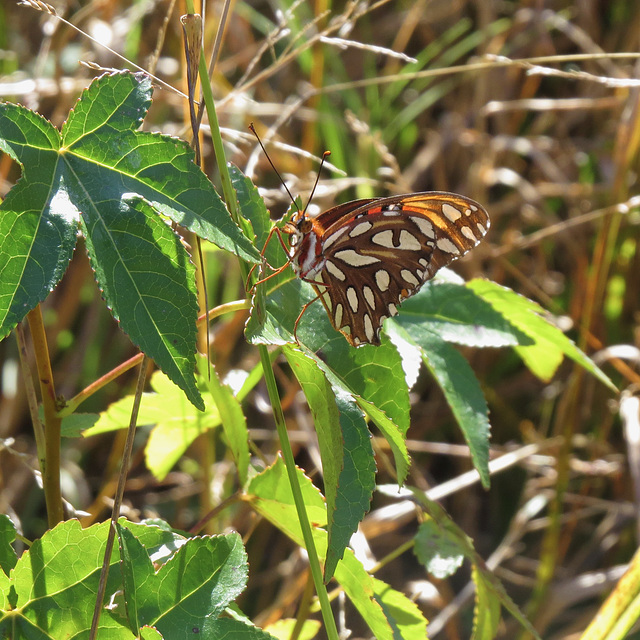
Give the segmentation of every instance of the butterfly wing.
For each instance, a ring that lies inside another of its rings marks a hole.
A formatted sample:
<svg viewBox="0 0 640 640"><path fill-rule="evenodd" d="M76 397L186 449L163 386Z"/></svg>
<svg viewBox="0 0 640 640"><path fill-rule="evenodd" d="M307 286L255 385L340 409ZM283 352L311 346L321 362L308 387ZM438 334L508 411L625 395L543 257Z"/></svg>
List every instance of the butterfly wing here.
<svg viewBox="0 0 640 640"><path fill-rule="evenodd" d="M444 192L425 192L349 203L329 210L314 220L314 231L318 234L323 266L314 279L325 286L315 287L335 328L344 334L351 345L356 346L364 343L379 344L383 319L397 314L397 305L412 295L442 267L465 254L479 243L489 227L489 217L481 205L463 196Z"/></svg>

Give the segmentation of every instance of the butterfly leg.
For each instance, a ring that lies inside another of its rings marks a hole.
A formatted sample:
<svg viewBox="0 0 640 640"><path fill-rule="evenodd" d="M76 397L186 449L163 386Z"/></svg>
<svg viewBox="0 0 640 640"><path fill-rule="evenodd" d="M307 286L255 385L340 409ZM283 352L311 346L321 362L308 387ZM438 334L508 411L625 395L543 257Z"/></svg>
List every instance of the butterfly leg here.
<svg viewBox="0 0 640 640"><path fill-rule="evenodd" d="M294 325L294 330L293 334L296 341L298 344L297 333L298 324L309 306L318 300L322 300L322 299L330 285L315 279L310 279L302 277L300 279L312 285L317 295L303 306L301 311ZM326 288L322 291L317 287L323 287Z"/></svg>
<svg viewBox="0 0 640 640"><path fill-rule="evenodd" d="M245 283L245 291L249 294L253 294L257 286L282 272L291 263L291 258L289 258L285 264L278 268L272 267L266 260L264 256L265 250L275 232L285 252L288 253L288 248L284 242L280 228L274 226L270 231L265 242L262 250L260 254L262 259L261 268L265 266L272 270L272 273L250 285L251 278L258 264L254 264L250 270Z"/></svg>
<svg viewBox="0 0 640 640"><path fill-rule="evenodd" d="M317 294L313 299L308 302L303 306L301 311L296 320L294 327L293 335L296 343L300 344L300 343L297 337L297 331L299 323L303 315L306 311L309 306L318 300L319 300L322 294Z"/></svg>

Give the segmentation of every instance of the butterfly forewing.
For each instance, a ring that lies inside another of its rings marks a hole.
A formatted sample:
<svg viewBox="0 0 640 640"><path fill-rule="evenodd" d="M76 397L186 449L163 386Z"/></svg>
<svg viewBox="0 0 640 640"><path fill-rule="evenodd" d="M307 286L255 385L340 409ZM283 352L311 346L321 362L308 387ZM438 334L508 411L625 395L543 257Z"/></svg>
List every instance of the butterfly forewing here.
<svg viewBox="0 0 640 640"><path fill-rule="evenodd" d="M445 192L426 192L399 196L355 201L334 207L314 219L312 227L292 257L296 270L301 277L312 282L324 305L334 327L342 333L354 347L365 343L379 344L381 324L385 318L395 315L400 302L413 295L443 266L460 257L479 243L489 227L489 216L479 204L465 197Z"/></svg>

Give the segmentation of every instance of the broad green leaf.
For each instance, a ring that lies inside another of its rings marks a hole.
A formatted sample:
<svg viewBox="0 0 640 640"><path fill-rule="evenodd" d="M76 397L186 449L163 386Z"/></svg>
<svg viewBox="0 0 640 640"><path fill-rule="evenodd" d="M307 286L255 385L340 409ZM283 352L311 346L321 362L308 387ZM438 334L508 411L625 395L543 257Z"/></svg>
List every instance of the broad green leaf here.
<svg viewBox="0 0 640 640"><path fill-rule="evenodd" d="M60 134L51 123L37 114L21 106L0 103L0 148L23 167L23 176L9 192L0 206L0 339L4 338L28 312L44 300L60 281L71 259L77 240L79 212L66 190L64 171L59 165Z"/></svg>
<svg viewBox="0 0 640 640"><path fill-rule="evenodd" d="M468 363L456 348L443 341L439 335L428 330L423 326L410 337L406 334L406 339L413 339L422 350L423 361L441 388L468 444L474 465L478 472L484 486L488 487L490 483L488 466L490 427L488 419L488 408L478 381Z"/></svg>
<svg viewBox="0 0 640 640"><path fill-rule="evenodd" d="M335 577L355 607L369 626L376 640L421 640L426 638L426 620L417 606L408 599L405 595L367 573L360 562L354 556L352 551L348 549L343 559L337 566Z"/></svg>
<svg viewBox="0 0 640 640"><path fill-rule="evenodd" d="M389 443L395 459L399 483L403 482L408 472L409 458L404 442L409 416L408 392L401 359L394 347L387 340L381 347L365 346L356 349L348 345L344 337L333 329L323 306L318 302L308 307L299 324L297 336L303 348L311 355L316 351L325 363L317 360L333 386L339 388L352 395L363 411L374 421ZM268 295L266 306L266 318L264 323L250 319L247 327L248 337L258 342L282 344L293 341L293 327L302 307L316 296L309 285L296 279L279 285ZM258 333L250 334L254 328Z"/></svg>
<svg viewBox="0 0 640 640"><path fill-rule="evenodd" d="M127 198L129 193L137 194L151 204L154 209L187 229L250 262L258 262L258 252L231 219L229 213L211 183L193 161L193 152L185 141L161 134L137 131L151 103L152 83L148 76L138 73L132 74L126 71L103 75L91 84L74 107L62 129L62 139L65 159L89 187L101 187L95 183L100 174L92 174L100 165L109 168L108 178L122 186L117 198Z"/></svg>
<svg viewBox="0 0 640 640"><path fill-rule="evenodd" d="M316 296L311 286L297 279L289 267L281 274L258 286L253 300L250 317L246 325L246 338L252 344L282 345L295 342L293 334L295 323L303 307ZM326 321L325 323L317 313L316 307L322 307L318 304L312 304L302 316L297 335L300 342L306 345L309 338L314 342L322 336L329 338L333 330L323 309ZM265 278L269 275L268 271L260 275ZM313 324L320 317L320 324ZM271 240L274 245L278 240Z"/></svg>
<svg viewBox="0 0 640 640"><path fill-rule="evenodd" d="M151 386L155 393L143 393L138 418L138 427L146 425L155 425L150 434L145 451L146 465L156 478L163 479L186 450L199 435L221 424L219 413L209 394L204 394L207 400L205 412L197 411L162 372L155 372L151 379ZM83 432L83 436L87 437L111 431L128 428L130 420L133 396L129 395L111 404L92 427Z"/></svg>
<svg viewBox="0 0 640 640"><path fill-rule="evenodd" d="M152 627L146 626L140 629L140 640L164 640L162 634Z"/></svg>
<svg viewBox="0 0 640 640"><path fill-rule="evenodd" d="M313 360L296 349L285 347L284 352L307 397L315 422L323 465L323 476L327 503L328 525L328 544L325 568L325 581L331 578L336 566L358 525L368 510L375 485L375 465L369 433L361 411L350 394L338 384L331 384Z"/></svg>
<svg viewBox="0 0 640 640"><path fill-rule="evenodd" d="M154 575L154 569L149 557L140 541L128 530L118 523L117 529L124 589L124 600L126 604L126 612L130 628L136 630L142 626L150 623L149 614L145 609L145 592L146 584L152 580Z"/></svg>
<svg viewBox="0 0 640 640"><path fill-rule="evenodd" d="M285 347L284 354L306 397L314 422L322 463L322 476L324 484L329 532L333 527L333 518L335 514L339 480L345 464L345 446L340 421L340 415L335 396L331 386L312 358L306 355L298 349Z"/></svg>
<svg viewBox="0 0 640 640"><path fill-rule="evenodd" d="M12 545L16 538L16 529L12 520L5 514L0 514L0 567L7 577L9 574L10 570L14 568L17 561L16 553Z"/></svg>
<svg viewBox="0 0 640 640"><path fill-rule="evenodd" d="M617 392L617 388L605 374L568 338L555 326L545 319L545 312L539 305L507 288L486 280L477 279L469 282L467 286L491 305L522 333L529 337L529 343L520 342L516 350L533 373L541 379L547 381L554 375L564 356L568 357L583 367L612 390Z"/></svg>
<svg viewBox="0 0 640 640"><path fill-rule="evenodd" d="M393 607L386 608L386 614L378 600L380 592L386 592L383 584L371 577L356 558L350 549L346 549L343 559L338 562L334 576L370 628L374 637L378 640L396 640L396 638L413 638L418 620L416 616L417 609L408 608L408 618L401 620L393 620ZM262 515L299 545L303 544L302 536L298 522L292 494L283 461L279 457L275 463L250 481L244 498ZM298 469L297 477L300 484L309 518L313 526L314 540L319 554L323 554L327 547L327 532L321 528L326 522L326 512L322 496L304 474ZM403 598L402 594L392 595L387 592L389 602L398 602ZM404 624L407 629L407 635L395 635L394 629L399 630Z"/></svg>
<svg viewBox="0 0 640 640"><path fill-rule="evenodd" d="M126 550L123 559L125 582L125 598L130 608L133 604L138 625L153 625L167 638L180 638L186 628L193 633L201 633L205 637L218 637L218 627L223 629L228 625L217 619L225 607L239 595L246 585L248 570L246 555L239 534L203 536L186 540L176 553L155 572L146 551L135 536L127 528L120 528L121 547Z"/></svg>
<svg viewBox="0 0 640 640"><path fill-rule="evenodd" d="M267 631L278 640L290 640L295 627L299 622L294 619L281 619L264 628ZM302 629L297 637L300 640L312 640L317 637L319 632L322 627L321 623L317 620L306 620L302 626Z"/></svg>
<svg viewBox="0 0 640 640"><path fill-rule="evenodd" d="M353 349L338 333L338 336L325 343L321 350L324 362L318 364L327 371L334 386L341 388L353 396L360 407L376 425L387 441L393 454L396 466L399 485L403 484L408 473L410 461L405 443L409 422L410 409L408 392L402 359L397 349L383 334L382 343L379 347L369 345Z"/></svg>
<svg viewBox="0 0 640 640"><path fill-rule="evenodd" d="M476 589L475 600L475 611L472 640L492 640L497 636L500 621L501 605L499 598L496 598L491 586L485 579L481 571L473 564L472 571L472 578L475 584Z"/></svg>
<svg viewBox="0 0 640 640"><path fill-rule="evenodd" d="M373 579L373 584L377 600L381 605L386 617L390 622L394 630L394 638L397 634L404 640L425 640L426 636L427 621L417 605L401 592L392 588L386 583L378 579Z"/></svg>
<svg viewBox="0 0 640 640"><path fill-rule="evenodd" d="M203 370L203 377L207 382L207 386L218 412L223 430L237 466L240 484L244 485L247 479L250 458L249 443L249 436L245 417L239 401L228 386L221 382L214 367L212 365L209 377ZM203 361L203 369L208 365Z"/></svg>
<svg viewBox="0 0 640 640"><path fill-rule="evenodd" d="M81 224L92 265L103 296L112 314L136 346L153 359L172 381L185 391L191 402L201 410L205 408L194 379L197 306L195 283L195 269L179 237L153 210L147 202L134 198L118 200L118 193L101 195L99 207L95 202L97 196L83 198L79 205L83 211ZM99 181L110 182L109 174L103 169L104 175ZM74 187L80 192L83 188L83 183L77 180Z"/></svg>
<svg viewBox="0 0 640 640"><path fill-rule="evenodd" d="M420 524L419 528L414 540L414 553L420 562L432 576L438 579L444 579L454 574L462 564L464 557L460 550L438 526L431 518Z"/></svg>
<svg viewBox="0 0 640 640"><path fill-rule="evenodd" d="M0 611L0 636L5 635L15 640L38 638L53 640L66 637L77 637L83 633L87 635L91 624L109 522L82 529L78 521L71 520L62 523L46 533L31 546L18 560L11 574L9 601L12 609ZM100 625L101 631L110 638L131 640L135 637L124 625L124 621L109 610L103 610ZM111 558L109 576L107 584L107 598L120 587L120 578L117 549Z"/></svg>
<svg viewBox="0 0 640 640"><path fill-rule="evenodd" d="M104 608L100 618L99 637L133 640L142 625L156 627L157 633L142 631L142 638L182 638L185 628L206 638L232 637L265 640L271 636L246 621L218 618L245 587L248 573L246 554L238 534L184 538L164 527L142 524L131 524L120 518L118 523L121 557L120 563L117 547L112 555L106 593L107 603L115 596L124 582L125 596L113 599L114 607ZM13 640L76 638L88 637L109 525L109 521L83 530L78 521L72 520L60 524L43 535L17 562L2 590L0 617L0 634Z"/></svg>
<svg viewBox="0 0 640 640"><path fill-rule="evenodd" d="M250 261L259 261L257 252L233 222L208 179L193 162L193 155L185 142L167 136L137 131L151 102L151 81L145 75L126 72L107 74L94 81L82 95L59 133L48 121L24 108L13 104L0 104L0 147L23 167L23 176L7 196L0 209L0 338L4 336L58 284L71 258L80 224L100 289L115 318L134 343L150 356L199 409L205 409L194 379L197 304L195 294L194 269L179 236L165 222L166 217Z"/></svg>
<svg viewBox="0 0 640 640"><path fill-rule="evenodd" d="M354 394L373 404L388 417L405 437L409 426L409 395L400 356L394 345L383 334L381 346L366 345L358 348L351 348L344 340L334 341L323 348L323 357L327 363L340 378L348 389Z"/></svg>
<svg viewBox="0 0 640 640"><path fill-rule="evenodd" d="M238 167L229 163L229 170L233 186L236 192L240 212L245 220L250 224L256 245L259 249L263 248L273 225L265 204L257 189L250 179L246 177ZM272 266L278 266L286 261L286 256L279 241L274 236L272 245L266 250L272 253L264 256L271 262Z"/></svg>
<svg viewBox="0 0 640 640"><path fill-rule="evenodd" d="M81 437L93 427L97 424L100 418L100 414L84 413L77 412L62 418L61 433L62 437L71 438ZM39 408L42 414L41 419L44 414L43 408Z"/></svg>
<svg viewBox="0 0 640 640"><path fill-rule="evenodd" d="M163 564L169 558L184 544L187 539L185 536L174 531L165 521L158 519L147 519L139 523L130 522L120 518L119 523L133 533L139 542L144 546L146 553L155 565Z"/></svg>
<svg viewBox="0 0 640 640"><path fill-rule="evenodd" d="M283 460L279 455L275 462L269 467L252 478L249 482L244 498L255 510L299 545L304 544L291 489ZM301 469L296 469L297 478L302 490L303 498L309 520L313 528L324 527L327 523L327 513L324 498L318 490L304 474Z"/></svg>
<svg viewBox="0 0 640 640"><path fill-rule="evenodd" d="M439 334L442 340L467 346L484 347L496 347L511 346L527 343L527 336L512 324L488 302L462 283L433 281L427 283L416 295L405 301L399 309L399 315L388 321L389 324L398 323L417 341L420 334L425 331Z"/></svg>
<svg viewBox="0 0 640 640"><path fill-rule="evenodd" d="M271 270L286 265L288 257L276 233L273 233L268 243L269 234L274 227L264 202L253 183L236 167L230 164L229 168L233 186L236 191L239 207L246 225L255 239L256 246L264 252L264 262L255 271L253 277L255 281L269 278L265 282L256 286L252 296L251 314L247 322L246 333L248 340L255 344L282 344L293 341L291 334L283 330L278 321L273 315L273 300L269 313L266 308L266 291L272 291L294 279L291 269L284 269L280 274ZM285 223L286 217L274 225L281 228ZM293 291L294 286L286 288L289 292ZM282 291L277 296L282 299ZM292 311L296 308L291 306ZM276 306L275 313L278 315Z"/></svg>

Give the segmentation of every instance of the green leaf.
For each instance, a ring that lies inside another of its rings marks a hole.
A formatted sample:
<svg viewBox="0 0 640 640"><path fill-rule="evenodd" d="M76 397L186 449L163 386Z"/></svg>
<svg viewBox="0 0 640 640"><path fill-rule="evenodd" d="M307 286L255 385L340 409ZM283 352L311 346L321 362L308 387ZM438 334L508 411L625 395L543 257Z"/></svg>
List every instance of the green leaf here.
<svg viewBox="0 0 640 640"><path fill-rule="evenodd" d="M457 547L462 554L472 563L473 570L472 575L476 584L476 588L480 590L476 603L475 619L482 626L476 625L476 630L482 630L493 627L493 622L496 617L496 607L502 605L522 626L529 633L535 638L539 640L540 637L531 624L506 592L502 584L486 566L482 559L474 549L472 541L436 502L429 500L422 491L411 488L408 492L422 507L431 518L438 528L440 535L448 540L447 544L448 554ZM481 638L489 638L494 636L482 635ZM482 607L483 611L478 610Z"/></svg>
<svg viewBox="0 0 640 640"><path fill-rule="evenodd" d="M376 600L380 603L387 619L391 622L394 630L394 637L398 636L404 640L424 640L427 636L427 622L417 605L401 592L394 589L384 582L378 579L373 579Z"/></svg>
<svg viewBox="0 0 640 640"><path fill-rule="evenodd" d="M88 253L104 298L113 316L137 346L157 363L170 379L182 389L197 408L204 411L204 404L196 385L194 376L197 306L195 282L195 269L180 239L166 223L154 214L149 204L141 200L107 200L106 194L98 209L87 197L82 223ZM108 181L106 174L102 179Z"/></svg>
<svg viewBox="0 0 640 640"><path fill-rule="evenodd" d="M291 489L283 460L279 455L275 462L269 467L252 478L247 487L245 498L255 510L299 545L304 544ZM324 499L319 491L304 474L301 469L296 469L296 475L302 490L303 499L309 520L314 528L323 527L327 525L327 513Z"/></svg>
<svg viewBox="0 0 640 640"><path fill-rule="evenodd" d="M71 258L80 224L100 289L113 314L134 343L149 355L198 408L205 409L194 379L197 302L195 294L194 269L179 236L165 222L166 217L247 260L259 262L258 253L233 222L210 182L193 161L193 154L185 142L167 136L137 131L151 102L151 81L144 75L124 72L104 75L93 82L82 95L59 133L48 121L24 108L9 104L0 104L0 148L21 164L24 173L0 207L0 337L6 336L59 282Z"/></svg>
<svg viewBox="0 0 640 640"><path fill-rule="evenodd" d="M395 348L387 340L379 347L365 345L357 349L350 347L342 335L334 330L322 305L318 302L309 306L300 320L297 336L301 344L313 358L316 351L324 362L316 360L329 377L332 386L340 388L352 395L363 411L374 421L389 443L395 459L399 483L403 482L408 472L409 458L404 441L409 422L409 401L402 360ZM260 343L286 344L293 341L293 327L302 307L316 296L310 286L296 278L277 285L268 295L265 308L266 314L262 321L250 319L247 325L247 339Z"/></svg>
<svg viewBox="0 0 640 640"><path fill-rule="evenodd" d="M311 286L297 279L289 268L281 274L258 286L252 300L251 314L246 326L245 336L251 344L282 345L295 342L293 335L295 323L303 307L316 296ZM303 315L298 330L298 337L301 343L307 344L310 324L319 317L315 308L322 305L312 304ZM323 308L326 324L320 318L320 324L315 327L316 331L311 334L313 343L322 336L329 338L334 331L330 325ZM275 244L278 240L272 240L270 244ZM262 277L268 277L268 272Z"/></svg>
<svg viewBox="0 0 640 640"><path fill-rule="evenodd" d="M149 77L140 73L132 74L126 71L103 75L92 83L79 100L62 129L63 152L66 163L78 175L94 201L96 195L115 196L116 200L125 199L134 194L150 203L155 210L203 238L251 262L259 262L258 252L231 219L227 210L211 183L193 161L193 152L184 140L160 134L137 131L151 103L152 82ZM100 173L95 172L104 165L111 184L102 185L98 183Z"/></svg>
<svg viewBox="0 0 640 640"><path fill-rule="evenodd" d="M504 316L493 308L491 304L462 283L431 281L426 284L416 295L403 302L398 316L392 319L390 323L398 323L418 342L422 332L426 331L439 334L442 340L466 346L485 347L496 347L511 346L527 343L527 336L514 327Z"/></svg>
<svg viewBox="0 0 640 640"><path fill-rule="evenodd" d="M290 640L292 634L298 623L296 619L280 619L264 629L278 640ZM307 620L302 624L302 629L297 636L298 640L312 640L317 637L319 632L322 627L321 623L317 620Z"/></svg>
<svg viewBox="0 0 640 640"><path fill-rule="evenodd" d="M147 624L149 615L144 606L144 600L146 584L152 580L154 575L154 568L143 546L133 533L117 522L117 529L124 589L124 600L126 604L126 612L130 628L135 630Z"/></svg>
<svg viewBox="0 0 640 640"><path fill-rule="evenodd" d="M490 427L488 419L488 408L478 381L468 363L456 348L443 341L439 335L422 326L410 336L406 335L406 339L413 339L421 349L423 361L441 388L468 444L474 465L480 476L483 486L488 487L490 483L488 464Z"/></svg>
<svg viewBox="0 0 640 640"><path fill-rule="evenodd" d="M77 207L71 200L66 187L63 168L59 164L60 133L47 120L20 105L0 104L0 148L23 166L23 177L9 192L0 206L0 339L4 338L28 312L44 300L60 281L71 259L76 242L79 214Z"/></svg>
<svg viewBox="0 0 640 640"><path fill-rule="evenodd" d="M158 633L144 632L142 638L182 638L186 628L207 638L233 637L262 640L272 637L245 620L218 618L245 587L248 571L246 555L239 534L185 538L163 527L145 524L132 524L120 518L118 525L121 559L116 548L111 558L105 599L116 605L102 610L98 637L133 640L141 626L154 626ZM73 638L88 637L110 522L83 529L77 521L71 520L58 525L33 544L16 563L10 578L1 583L0 635L17 640ZM116 596L124 583L124 601ZM153 563L161 565L156 571Z"/></svg>
<svg viewBox="0 0 640 640"><path fill-rule="evenodd" d="M149 437L145 451L145 455L147 466L157 479L162 480L197 437L203 433L220 425L221 419L217 408L209 394L204 394L207 400L205 413L195 410L192 404L188 403L182 393L160 372L155 372L151 379L151 386L155 393L143 393L138 418L138 427L146 425L155 425ZM111 404L101 415L92 427L82 433L86 437L116 430L128 428L134 396L129 395Z"/></svg>
<svg viewBox="0 0 640 640"><path fill-rule="evenodd" d="M74 438L82 436L98 423L100 418L100 414L84 413L75 413L62 417L61 433L62 437L70 438ZM41 419L44 415L44 410L40 408L42 414Z"/></svg>
<svg viewBox="0 0 640 640"><path fill-rule="evenodd" d="M378 347L367 345L355 349L349 346L340 334L326 343L321 350L325 364L319 366L330 367L334 380L334 385L342 388L354 397L359 406L376 425L387 441L393 454L397 472L399 485L403 484L408 474L410 459L405 443L410 414L409 393L404 372L402 359L396 347L383 335L382 344Z"/></svg>
<svg viewBox="0 0 640 640"><path fill-rule="evenodd" d="M284 352L304 391L315 422L323 466L323 472L328 518L328 546L324 573L326 582L330 579L352 536L369 508L375 482L375 465L369 433L361 411L350 394L334 379L334 385L329 381L312 356L306 356L298 350L285 346Z"/></svg>
<svg viewBox="0 0 640 640"><path fill-rule="evenodd" d="M0 567L7 577L14 567L17 561L16 553L12 545L16 538L16 529L12 520L5 514L0 514Z"/></svg>
<svg viewBox="0 0 640 640"><path fill-rule="evenodd" d="M482 572L474 565L472 569L472 578L476 586L475 611L472 640L492 640L497 636L500 621L501 605L499 598L496 598L492 586L485 578Z"/></svg>
<svg viewBox="0 0 640 640"><path fill-rule="evenodd" d="M273 225L264 202L257 189L250 179L244 175L240 169L233 164L229 163L229 171L232 183L237 196L240 211L245 221L249 223L256 245L259 249L263 248ZM280 260L275 264L280 264L286 262L286 256L279 242L274 237L274 246L269 246L267 250L272 252L270 257L274 259L279 256ZM276 253L279 247L281 252Z"/></svg>
<svg viewBox="0 0 640 640"><path fill-rule="evenodd" d="M269 237L274 227L263 199L254 185L238 168L230 163L229 168L233 186L236 191L239 207L249 235L254 237L256 246L264 252L264 261L254 275L254 281L269 279L257 286L252 294L251 312L246 327L246 337L252 344L282 344L293 341L291 335L282 329L273 313L277 316L278 301L271 300L270 312L265 308L267 291L277 290L279 286L293 280L294 276L289 268L278 274L271 270L287 264L288 257L276 233ZM286 223L286 216L274 226L281 227ZM291 294L295 286L286 288ZM282 300L283 291L276 295Z"/></svg>
<svg viewBox="0 0 640 640"><path fill-rule="evenodd" d="M462 564L464 557L457 546L450 539L437 525L433 520L429 519L421 523L415 538L414 553L418 559L425 567L427 571L437 579L444 579L454 574Z"/></svg>
<svg viewBox="0 0 640 640"><path fill-rule="evenodd" d="M568 357L583 367L613 391L618 391L612 381L568 338L555 326L545 319L545 312L539 305L507 288L485 280L477 279L469 282L467 286L486 301L522 333L529 337L529 343L520 342L516 350L530 370L541 379L547 381L554 375L564 356Z"/></svg>
<svg viewBox="0 0 640 640"><path fill-rule="evenodd" d="M419 638L414 634L420 624L427 625L415 606L411 607L401 594L388 592L384 584L369 575L350 549L346 549L342 560L338 562L334 576L370 628L376 640L394 640L398 638ZM244 498L262 515L300 546L303 542L292 495L283 461L279 457L275 463L251 480ZM314 540L320 555L327 549L327 532L321 528L326 522L326 512L321 494L301 471L297 469L297 477L303 494L308 516L313 526ZM407 613L396 619L393 606L384 607L378 600L381 594L387 594L385 600L390 603L403 601L402 609L406 608ZM393 629L402 629L407 628L408 635L395 635Z"/></svg>
<svg viewBox="0 0 640 640"><path fill-rule="evenodd" d="M156 565L162 564L172 556L179 548L183 546L187 538L183 535L173 530L165 521L158 519L147 519L140 523L135 523L120 518L119 523L133 533L137 539L144 547L148 556L151 558Z"/></svg>
<svg viewBox="0 0 640 640"><path fill-rule="evenodd" d="M201 633L205 637L221 637L217 633L221 621L217 619L227 605L239 595L246 585L248 570L246 555L239 534L191 538L166 562L155 572L146 551L134 535L127 528L120 528L119 533L123 552L123 562L125 582L125 598L130 609L135 602L136 623L155 626L167 639L181 637L188 628L193 633Z"/></svg>
<svg viewBox="0 0 640 640"><path fill-rule="evenodd" d="M163 640L163 636L154 628L146 626L140 629L140 640Z"/></svg>
<svg viewBox="0 0 640 640"><path fill-rule="evenodd" d="M244 485L247 480L250 457L249 444L249 435L244 414L239 401L228 386L221 382L214 367L211 366L210 376L206 379L204 371L203 376L207 381L207 386L218 412L226 439L235 460L241 485ZM203 362L203 368L209 365Z"/></svg>
<svg viewBox="0 0 640 640"><path fill-rule="evenodd" d="M9 589L11 608L0 611L0 634L18 640L25 638L45 638L51 640L67 637L77 637L83 632L88 635L91 623L109 522L82 529L78 521L71 520L62 523L46 533L21 556L12 572ZM131 640L135 637L124 625L123 621L110 610L102 610L100 629L110 638ZM111 557L106 594L112 595L121 585L117 550Z"/></svg>

